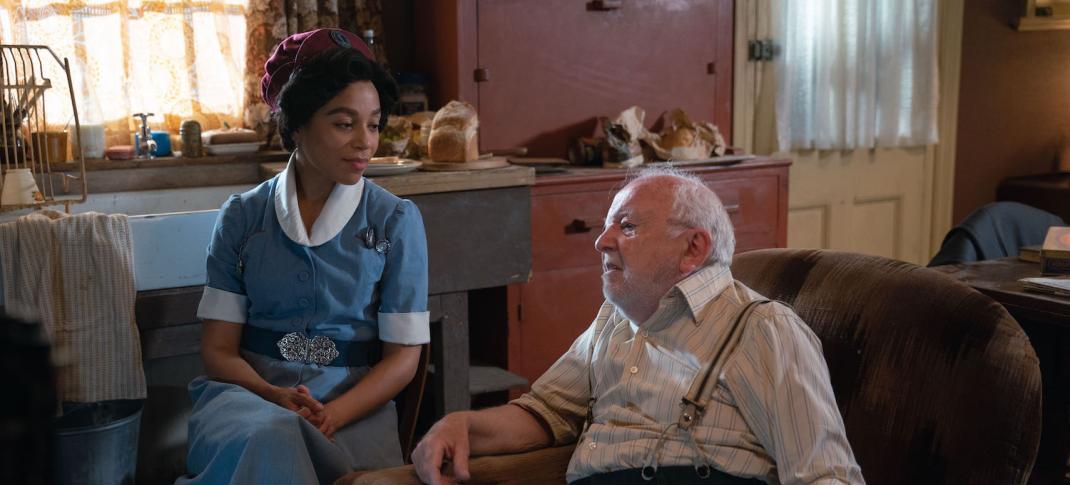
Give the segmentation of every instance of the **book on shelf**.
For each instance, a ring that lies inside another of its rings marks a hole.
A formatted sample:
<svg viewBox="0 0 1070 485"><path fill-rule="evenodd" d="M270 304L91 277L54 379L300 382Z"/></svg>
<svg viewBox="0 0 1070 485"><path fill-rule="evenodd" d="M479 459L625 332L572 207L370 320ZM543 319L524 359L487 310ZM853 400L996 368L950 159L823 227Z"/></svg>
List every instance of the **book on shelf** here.
<svg viewBox="0 0 1070 485"><path fill-rule="evenodd" d="M1054 226L1049 228L1040 252L1041 273L1045 274L1070 274L1070 227L1060 226Z"/></svg>
<svg viewBox="0 0 1070 485"><path fill-rule="evenodd" d="M1028 246L1023 246L1019 248L1018 258L1023 261L1038 263L1041 262L1040 252L1042 247L1041 245L1032 245Z"/></svg>

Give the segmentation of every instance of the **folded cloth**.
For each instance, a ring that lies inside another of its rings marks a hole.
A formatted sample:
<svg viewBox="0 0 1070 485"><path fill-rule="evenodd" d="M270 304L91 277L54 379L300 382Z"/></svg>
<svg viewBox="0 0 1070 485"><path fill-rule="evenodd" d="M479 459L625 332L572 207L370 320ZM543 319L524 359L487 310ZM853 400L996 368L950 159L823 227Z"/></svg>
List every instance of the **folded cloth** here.
<svg viewBox="0 0 1070 485"><path fill-rule="evenodd" d="M139 335L134 316L136 291L134 282L132 244L127 216L89 213L70 216L52 211L38 211L0 226L0 258L6 311L16 317L41 321L49 336L57 362L57 390L61 401L84 402L145 398L146 390Z"/></svg>

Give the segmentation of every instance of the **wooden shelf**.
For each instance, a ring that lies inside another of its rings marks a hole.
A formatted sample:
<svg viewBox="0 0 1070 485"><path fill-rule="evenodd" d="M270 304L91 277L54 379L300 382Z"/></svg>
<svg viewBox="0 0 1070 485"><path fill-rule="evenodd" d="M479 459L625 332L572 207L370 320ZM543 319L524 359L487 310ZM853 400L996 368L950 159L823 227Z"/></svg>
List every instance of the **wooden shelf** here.
<svg viewBox="0 0 1070 485"><path fill-rule="evenodd" d="M472 365L469 370L469 391L470 395L477 395L491 392L506 391L519 388L523 388L529 385L527 380L520 376L497 367L489 366L478 366Z"/></svg>
<svg viewBox="0 0 1070 485"><path fill-rule="evenodd" d="M150 159L117 160L101 159L86 159L86 171L152 168L180 167L245 163L256 163L285 162L290 157L289 152L281 151L262 151L253 153L232 155L210 156L205 156L193 158L181 157L162 157ZM75 161L51 164L53 172L79 172L79 164Z"/></svg>
<svg viewBox="0 0 1070 485"><path fill-rule="evenodd" d="M1032 0L1025 0L1023 15L1014 20L1015 28L1019 31L1063 30L1070 29L1070 18L1067 14L1067 0L1048 0L1044 1ZM1048 14L1038 15L1038 10L1046 9Z"/></svg>
<svg viewBox="0 0 1070 485"><path fill-rule="evenodd" d="M118 160L86 159L86 174L89 195L97 194L147 190L174 189L228 185L254 185L260 182L259 170L260 164L284 161L288 159L290 153L281 151L266 151L249 154L190 158L178 157L164 157L151 159ZM51 164L51 174L57 187L62 183L64 175L81 172L77 162Z"/></svg>

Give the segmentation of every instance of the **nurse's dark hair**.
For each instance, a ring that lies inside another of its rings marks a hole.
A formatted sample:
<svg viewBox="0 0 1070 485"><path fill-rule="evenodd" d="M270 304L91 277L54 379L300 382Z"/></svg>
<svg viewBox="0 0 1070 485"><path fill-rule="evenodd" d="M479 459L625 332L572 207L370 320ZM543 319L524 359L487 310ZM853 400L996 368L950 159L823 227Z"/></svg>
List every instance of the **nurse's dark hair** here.
<svg viewBox="0 0 1070 485"><path fill-rule="evenodd" d="M335 48L316 56L295 70L278 95L279 108L275 114L279 132L284 148L292 151L296 147L291 136L310 121L315 112L336 96L353 82L368 81L373 84L379 96L381 113L379 129L384 129L389 116L398 98L398 86L389 73L377 63L368 59L355 48Z"/></svg>

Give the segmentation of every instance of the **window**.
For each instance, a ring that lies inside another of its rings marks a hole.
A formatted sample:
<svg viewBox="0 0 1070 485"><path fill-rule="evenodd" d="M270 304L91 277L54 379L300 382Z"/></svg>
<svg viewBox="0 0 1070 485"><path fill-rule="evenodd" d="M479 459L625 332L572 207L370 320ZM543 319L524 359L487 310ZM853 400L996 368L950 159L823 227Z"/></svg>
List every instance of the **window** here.
<svg viewBox="0 0 1070 485"><path fill-rule="evenodd" d="M108 144L131 144L130 134L137 126L131 115L140 112L152 112L151 127L176 133L183 119L197 119L207 128L219 126L224 122L239 126L243 111L246 40L245 14L248 0L0 0L0 42L7 44L36 44L49 46L61 58L69 58L80 123L84 125L103 124L107 128ZM44 74L52 80L53 88L46 93L47 118L54 128L74 129L66 82L60 69Z"/></svg>
<svg viewBox="0 0 1070 485"><path fill-rule="evenodd" d="M936 143L938 95L937 4L936 0L777 0L772 12L783 52L778 58L777 131L781 150L806 149L844 149L924 145Z"/></svg>

